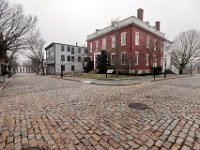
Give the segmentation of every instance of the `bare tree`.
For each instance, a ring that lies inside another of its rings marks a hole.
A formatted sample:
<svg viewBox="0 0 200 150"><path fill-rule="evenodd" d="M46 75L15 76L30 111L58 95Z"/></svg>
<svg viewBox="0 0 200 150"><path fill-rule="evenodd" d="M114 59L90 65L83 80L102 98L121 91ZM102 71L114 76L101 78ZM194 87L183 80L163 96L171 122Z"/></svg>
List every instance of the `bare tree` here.
<svg viewBox="0 0 200 150"><path fill-rule="evenodd" d="M194 63L200 60L200 32L195 30L188 30L190 31L183 32L178 35L175 39L172 45L172 55L171 57L172 61L172 65L174 65L178 70L179 68L179 74L182 74L184 69L189 62Z"/></svg>
<svg viewBox="0 0 200 150"><path fill-rule="evenodd" d="M43 76L44 74L44 60L45 62L44 56L44 52L45 42L41 37L39 31L38 31L34 33L33 33L29 40L28 41L28 50L26 54L27 58L31 60L32 64L37 70L38 74L40 71L41 68L42 70Z"/></svg>
<svg viewBox="0 0 200 150"><path fill-rule="evenodd" d="M27 44L27 38L29 37L29 33L33 31L35 29L36 21L37 23L37 18L34 16L25 16L24 14L23 7L20 5L14 5L8 4L10 3L5 0L0 0L0 55L4 57L7 57L7 53L9 50L11 54L9 59L10 63L11 61L14 57L15 54L18 50L26 48Z"/></svg>

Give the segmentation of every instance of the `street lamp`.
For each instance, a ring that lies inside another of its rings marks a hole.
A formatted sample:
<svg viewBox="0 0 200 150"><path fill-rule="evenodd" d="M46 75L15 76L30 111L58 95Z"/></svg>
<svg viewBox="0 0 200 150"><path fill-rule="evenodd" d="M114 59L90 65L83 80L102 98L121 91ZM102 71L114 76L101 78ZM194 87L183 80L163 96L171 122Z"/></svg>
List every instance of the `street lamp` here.
<svg viewBox="0 0 200 150"><path fill-rule="evenodd" d="M63 78L63 69L62 68L63 62L62 61L60 62L61 68L61 78Z"/></svg>
<svg viewBox="0 0 200 150"><path fill-rule="evenodd" d="M165 55L164 60L164 78L166 78L166 63L167 59Z"/></svg>

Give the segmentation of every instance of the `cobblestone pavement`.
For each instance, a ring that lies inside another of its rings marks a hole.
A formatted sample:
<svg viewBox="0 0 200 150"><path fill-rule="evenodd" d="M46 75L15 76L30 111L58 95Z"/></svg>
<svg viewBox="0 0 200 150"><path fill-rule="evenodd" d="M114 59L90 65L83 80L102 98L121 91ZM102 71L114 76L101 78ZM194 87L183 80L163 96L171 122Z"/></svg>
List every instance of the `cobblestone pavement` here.
<svg viewBox="0 0 200 150"><path fill-rule="evenodd" d="M14 78L0 94L0 149L4 149L11 150L37 146L46 149L65 149L73 150L77 149L82 150L88 149L91 150L95 149L100 150L106 149L110 150L141 149L141 150L150 149L154 150L161 149L163 150L170 149L174 150L179 149L187 150L192 149L200 150L200 76L193 76L184 78L154 82L146 82L137 85L117 87L118 86L102 86L87 84L41 76L31 75L16 75ZM145 110L135 110L128 107L129 103L144 103L149 107Z"/></svg>

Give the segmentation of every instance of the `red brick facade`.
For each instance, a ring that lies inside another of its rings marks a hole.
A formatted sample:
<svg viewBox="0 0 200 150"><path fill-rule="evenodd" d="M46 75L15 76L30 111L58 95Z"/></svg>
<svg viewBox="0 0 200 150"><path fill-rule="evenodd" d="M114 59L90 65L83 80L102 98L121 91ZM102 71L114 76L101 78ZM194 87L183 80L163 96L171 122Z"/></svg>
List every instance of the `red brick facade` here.
<svg viewBox="0 0 200 150"><path fill-rule="evenodd" d="M138 71L143 72L141 71L149 72L150 69L153 65L153 57L155 57L156 55L157 63L154 63L154 65L157 64L157 66L162 66L162 62L163 51L162 53L164 38L157 35L140 27L133 24L130 24L126 26L118 29L119 30L113 30L102 35L87 40L88 48L88 57L92 57L93 60L94 58L94 54L96 51L96 41L98 41L98 51L102 50L102 41L105 37L106 39L106 50L110 52L111 53L115 52L116 48L112 48L112 40L111 38L114 34L116 37L116 47L119 49L118 52L126 52L126 56L129 56L129 71ZM126 45L122 46L121 45L121 33L125 33L124 32L126 33ZM139 33L139 46L135 45L135 34L136 34ZM160 28L160 22L156 22L155 29L156 32L159 32ZM135 58L135 52L138 53L138 65L135 65L134 56ZM150 39L150 43L149 48L146 48L147 37L151 38ZM149 65L147 65L146 54L150 55L149 56ZM156 50L154 50L154 43L155 39L157 42ZM92 49L91 51L90 44L92 44ZM143 18L143 16L139 15L139 16Z"/></svg>

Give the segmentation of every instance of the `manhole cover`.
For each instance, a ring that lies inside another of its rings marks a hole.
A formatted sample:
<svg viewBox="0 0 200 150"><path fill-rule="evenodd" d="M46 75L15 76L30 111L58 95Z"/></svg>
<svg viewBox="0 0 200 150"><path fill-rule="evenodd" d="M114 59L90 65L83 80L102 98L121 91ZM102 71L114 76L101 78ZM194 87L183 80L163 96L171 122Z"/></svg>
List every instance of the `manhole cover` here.
<svg viewBox="0 0 200 150"><path fill-rule="evenodd" d="M138 110L144 110L148 108L147 105L140 103L130 103L129 106L130 108Z"/></svg>
<svg viewBox="0 0 200 150"><path fill-rule="evenodd" d="M24 150L42 150L42 149L35 147L32 147L23 149Z"/></svg>

